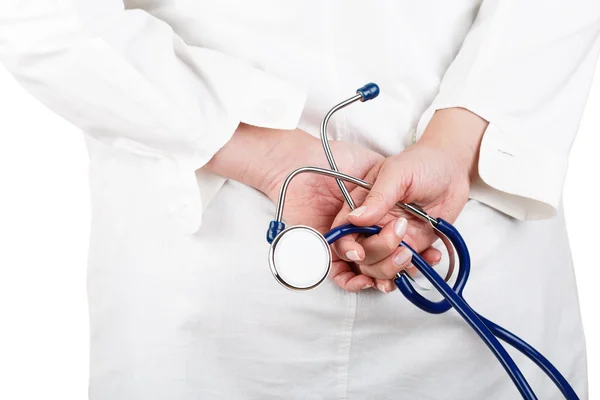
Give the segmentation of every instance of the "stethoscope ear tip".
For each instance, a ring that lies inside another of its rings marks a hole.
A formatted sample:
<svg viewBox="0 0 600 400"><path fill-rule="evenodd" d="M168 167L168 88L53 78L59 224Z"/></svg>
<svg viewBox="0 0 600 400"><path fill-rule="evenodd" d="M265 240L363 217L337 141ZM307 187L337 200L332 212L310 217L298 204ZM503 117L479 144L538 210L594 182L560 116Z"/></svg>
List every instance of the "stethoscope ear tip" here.
<svg viewBox="0 0 600 400"><path fill-rule="evenodd" d="M375 98L379 95L380 91L379 86L376 84L371 82L366 84L362 87L358 89L357 89L356 93L361 95L361 101L364 102L371 100Z"/></svg>

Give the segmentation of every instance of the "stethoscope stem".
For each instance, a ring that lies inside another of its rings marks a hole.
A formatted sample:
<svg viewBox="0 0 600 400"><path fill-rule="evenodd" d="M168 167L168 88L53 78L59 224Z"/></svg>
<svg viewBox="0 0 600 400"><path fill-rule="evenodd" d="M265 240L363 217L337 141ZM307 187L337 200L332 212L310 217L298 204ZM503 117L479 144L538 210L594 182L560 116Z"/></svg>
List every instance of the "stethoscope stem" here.
<svg viewBox="0 0 600 400"><path fill-rule="evenodd" d="M288 187L291 182L297 175L305 173L313 173L327 176L335 178L345 188L344 181L354 184L368 190L372 188L371 184L363 180L337 171L333 170L316 167L307 166L305 167L301 167L296 169L289 174L284 181L280 189L277 205L275 220L282 223L282 220L286 196Z"/></svg>
<svg viewBox="0 0 600 400"><path fill-rule="evenodd" d="M326 114L321 123L320 132L320 136L323 148L327 159L331 169L336 172L339 172L328 141L327 130L329 121L333 114L349 105L358 101L364 101L362 93L357 93L357 94L343 101L336 105ZM342 179L336 178L336 181L347 203L352 210L356 208L355 204L346 186Z"/></svg>

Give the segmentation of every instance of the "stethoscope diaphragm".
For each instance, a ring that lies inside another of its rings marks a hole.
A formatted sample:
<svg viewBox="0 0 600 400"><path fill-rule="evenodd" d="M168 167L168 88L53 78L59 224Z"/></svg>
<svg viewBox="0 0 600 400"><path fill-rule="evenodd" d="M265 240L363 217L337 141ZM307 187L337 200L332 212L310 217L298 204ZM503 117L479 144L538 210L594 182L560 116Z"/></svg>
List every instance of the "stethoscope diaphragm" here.
<svg viewBox="0 0 600 400"><path fill-rule="evenodd" d="M332 257L329 245L323 236L317 231L310 227L297 225L286 229L279 234L272 243L269 254L269 262L271 270L276 280L286 288L296 291L305 291L313 289L320 285L328 276L331 266Z"/></svg>

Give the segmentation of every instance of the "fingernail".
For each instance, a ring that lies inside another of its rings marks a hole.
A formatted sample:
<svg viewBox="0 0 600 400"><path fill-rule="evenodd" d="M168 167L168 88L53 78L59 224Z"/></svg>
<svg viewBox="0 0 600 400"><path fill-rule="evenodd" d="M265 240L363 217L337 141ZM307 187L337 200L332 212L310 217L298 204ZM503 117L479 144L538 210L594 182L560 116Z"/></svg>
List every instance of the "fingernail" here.
<svg viewBox="0 0 600 400"><path fill-rule="evenodd" d="M349 214L350 216L354 216L357 217L363 214L366 210L366 206L361 206L357 208L350 213Z"/></svg>
<svg viewBox="0 0 600 400"><path fill-rule="evenodd" d="M440 258L435 261L431 264L431 266L435 266L439 264L441 261L441 257L442 259L441 255Z"/></svg>
<svg viewBox="0 0 600 400"><path fill-rule="evenodd" d="M362 286L362 290L368 289L372 287L374 285L372 284L369 284L365 285L363 288Z"/></svg>
<svg viewBox="0 0 600 400"><path fill-rule="evenodd" d="M404 218L400 218L395 222L394 229L396 234L399 238L403 238L406 232L407 226L407 220Z"/></svg>
<svg viewBox="0 0 600 400"><path fill-rule="evenodd" d="M393 260L396 265L398 266L402 266L410 261L412 257L412 253L408 248L404 247L403 248L399 253L395 255Z"/></svg>
<svg viewBox="0 0 600 400"><path fill-rule="evenodd" d="M378 284L377 287L378 290L384 293L388 293L387 292L385 289L385 285L383 284Z"/></svg>
<svg viewBox="0 0 600 400"><path fill-rule="evenodd" d="M351 251L347 251L345 254L348 259L352 261L360 261L361 259L357 251L358 250L349 250Z"/></svg>

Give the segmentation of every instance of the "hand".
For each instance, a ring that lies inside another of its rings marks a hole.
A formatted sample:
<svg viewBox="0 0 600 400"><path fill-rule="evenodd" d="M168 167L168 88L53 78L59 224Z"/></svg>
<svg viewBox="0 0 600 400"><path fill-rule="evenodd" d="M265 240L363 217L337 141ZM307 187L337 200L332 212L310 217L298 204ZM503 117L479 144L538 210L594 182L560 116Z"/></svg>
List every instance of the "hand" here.
<svg viewBox="0 0 600 400"><path fill-rule="evenodd" d="M446 109L437 112L420 141L400 154L380 161L367 174L365 180L374 183L372 190L368 192L360 187L353 190L352 195L359 207L352 212L346 205L335 219L334 226L349 222L359 226L385 225L384 229L393 229L392 222L398 218L405 218L407 222L405 241L416 250L426 255L429 260L439 258L439 254L433 254L429 247L438 239L428 224L394 206L397 201L417 204L434 217L440 217L450 222L454 222L468 200L471 178L475 171L479 144L488 122L464 109ZM407 261L409 250L377 235L364 239L349 235L336 242L334 249L340 258L349 260L351 254L357 258L360 272L377 279L381 291L391 291L394 287L393 279L399 269L408 268Z"/></svg>
<svg viewBox="0 0 600 400"><path fill-rule="evenodd" d="M288 188L285 205L284 220L289 225L301 224L310 226L323 233L331 229L332 224L345 203L343 196L335 180L330 177L309 173L296 176ZM292 170L301 166L313 166L329 168L320 140L314 138L301 131L286 133L279 145L266 157L271 160L280 157L277 168L270 175L267 186L262 190L276 203L282 182ZM361 178L384 160L383 156L351 143L332 141L331 148L340 171ZM377 284L381 286L380 282L365 274L357 273L353 267L352 258L343 260L333 253L331 277L336 284L346 290L353 291L370 288ZM396 249L403 238L405 233L406 221L393 218L377 237ZM425 256L430 256L428 261L433 262L441 257L437 250L432 249ZM347 184L349 191L355 187L351 184ZM389 256L389 251L382 256Z"/></svg>
<svg viewBox="0 0 600 400"><path fill-rule="evenodd" d="M266 129L240 124L237 131L225 146L215 154L205 168L215 173L244 183L264 193L276 203L282 182L291 171L302 166L315 166L329 168L319 140L300 130L286 131ZM285 207L284 220L289 225L301 224L310 226L324 233L328 231L344 204L344 200L335 179L315 174L301 174L296 177L289 186ZM375 166L384 159L382 155L349 143L333 141L331 146L340 170L357 177L362 178ZM339 286L348 291L356 291L374 286L378 282L370 277L353 271L353 263L339 259L334 252L333 257L331 277ZM398 246L403 237L388 227L378 236ZM347 184L348 189L352 191L353 185ZM432 254L439 258L435 250Z"/></svg>

